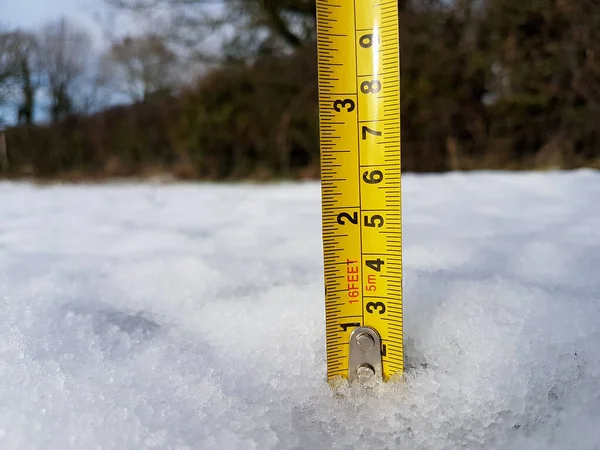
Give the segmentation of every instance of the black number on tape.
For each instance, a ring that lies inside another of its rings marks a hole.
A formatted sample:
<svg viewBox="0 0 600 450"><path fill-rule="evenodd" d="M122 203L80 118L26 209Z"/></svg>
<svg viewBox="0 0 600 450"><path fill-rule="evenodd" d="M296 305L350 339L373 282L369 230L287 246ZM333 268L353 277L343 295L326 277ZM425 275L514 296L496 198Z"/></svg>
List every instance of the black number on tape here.
<svg viewBox="0 0 600 450"><path fill-rule="evenodd" d="M333 107L336 112L341 112L343 107L347 112L352 112L355 108L355 104L353 100L349 99L344 99L346 100L336 100L334 103Z"/></svg>
<svg viewBox="0 0 600 450"><path fill-rule="evenodd" d="M384 218L380 215L374 215L369 218L369 216L365 216L364 219L364 225L370 227L382 227L384 223Z"/></svg>
<svg viewBox="0 0 600 450"><path fill-rule="evenodd" d="M366 260L365 262L366 266L378 272L382 271L381 270L381 266L385 264L385 262L381 259L379 258L375 260Z"/></svg>
<svg viewBox="0 0 600 450"><path fill-rule="evenodd" d="M371 81L364 81L361 85L361 92L365 94L371 93L374 94L379 93L381 90L381 82L377 80L373 80Z"/></svg>
<svg viewBox="0 0 600 450"><path fill-rule="evenodd" d="M351 223L357 225L358 223L358 213L356 212L352 213L352 215L351 215L346 212L343 212L337 215L337 223L341 225L345 225L347 223L343 220L346 219Z"/></svg>
<svg viewBox="0 0 600 450"><path fill-rule="evenodd" d="M382 134L382 132L368 128L367 126L363 126L362 129L362 138L364 141L367 137L367 133L377 136L381 136Z"/></svg>
<svg viewBox="0 0 600 450"><path fill-rule="evenodd" d="M363 181L369 184L375 184L380 183L383 179L383 173L379 170L374 170L370 172L367 171L363 173Z"/></svg>
<svg viewBox="0 0 600 450"><path fill-rule="evenodd" d="M380 42L380 37L371 33L370 34L366 34L361 36L359 40L359 45L363 48L369 48L373 46L374 41Z"/></svg>
<svg viewBox="0 0 600 450"><path fill-rule="evenodd" d="M386 310L386 305L382 302L368 302L366 306L366 310L368 313L372 313L376 311L380 314L384 314Z"/></svg>
<svg viewBox="0 0 600 450"><path fill-rule="evenodd" d="M347 331L348 328L353 327L359 327L360 325L360 323L343 323L345 324L340 324L340 325L343 330L343 331Z"/></svg>

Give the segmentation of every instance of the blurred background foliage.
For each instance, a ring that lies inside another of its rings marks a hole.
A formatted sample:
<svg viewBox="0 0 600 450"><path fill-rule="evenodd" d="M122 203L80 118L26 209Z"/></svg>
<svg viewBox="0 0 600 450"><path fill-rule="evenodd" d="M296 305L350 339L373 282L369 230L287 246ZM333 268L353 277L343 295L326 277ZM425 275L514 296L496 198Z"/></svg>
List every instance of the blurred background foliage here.
<svg viewBox="0 0 600 450"><path fill-rule="evenodd" d="M160 175L191 179L230 180L234 179L319 178L319 142L316 49L316 13L314 0L228 0L212 11L207 0L103 0L115 9L153 23L152 32L119 38L100 57L93 57L87 32L64 17L35 32L0 29L0 106L16 119L5 130L5 146L0 145L1 176L73 179ZM538 169L600 167L600 9L596 0L399 0L401 60L402 170L410 172L486 169ZM36 111L43 111L42 119L35 119Z"/></svg>

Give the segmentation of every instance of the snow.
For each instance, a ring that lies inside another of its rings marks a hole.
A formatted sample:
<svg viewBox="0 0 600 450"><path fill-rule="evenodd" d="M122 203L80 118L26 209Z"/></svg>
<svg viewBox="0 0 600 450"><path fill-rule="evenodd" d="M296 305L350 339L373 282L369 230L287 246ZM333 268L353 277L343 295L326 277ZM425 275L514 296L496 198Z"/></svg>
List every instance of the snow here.
<svg viewBox="0 0 600 450"><path fill-rule="evenodd" d="M405 344L409 368L404 382L342 388L336 395L326 382L320 207L319 183L253 185L174 184L36 185L11 182L0 183L0 449L17 449L313 449L600 449L600 173L583 170L572 172L524 173L485 173L403 176Z"/></svg>

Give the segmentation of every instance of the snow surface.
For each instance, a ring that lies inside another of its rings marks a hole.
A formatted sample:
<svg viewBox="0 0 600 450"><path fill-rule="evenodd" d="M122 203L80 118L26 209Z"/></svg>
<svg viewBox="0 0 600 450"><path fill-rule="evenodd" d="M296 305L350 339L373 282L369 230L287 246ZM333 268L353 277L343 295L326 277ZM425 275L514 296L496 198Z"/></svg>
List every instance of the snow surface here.
<svg viewBox="0 0 600 450"><path fill-rule="evenodd" d="M40 187L23 183L0 183L0 449L311 449L600 449L600 174L586 170L568 173L407 175L403 176L405 333L408 370L405 382L342 390L336 397L326 382L320 207L320 192L318 183L266 185L152 184Z"/></svg>

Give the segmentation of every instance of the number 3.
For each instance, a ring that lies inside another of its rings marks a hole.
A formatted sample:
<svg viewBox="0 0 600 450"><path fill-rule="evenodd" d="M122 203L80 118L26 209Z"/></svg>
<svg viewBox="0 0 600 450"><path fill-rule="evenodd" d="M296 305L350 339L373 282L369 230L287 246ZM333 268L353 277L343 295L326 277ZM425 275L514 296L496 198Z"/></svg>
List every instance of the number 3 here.
<svg viewBox="0 0 600 450"><path fill-rule="evenodd" d="M385 313L386 309L385 303L381 302L368 302L366 306L366 311L369 313L373 313L376 309L379 314L381 314Z"/></svg>
<svg viewBox="0 0 600 450"><path fill-rule="evenodd" d="M343 108L347 110L347 112L352 112L355 108L355 103L350 99L346 99L344 100L336 100L333 107L336 112L341 112L341 108ZM348 108L346 109L347 104Z"/></svg>

